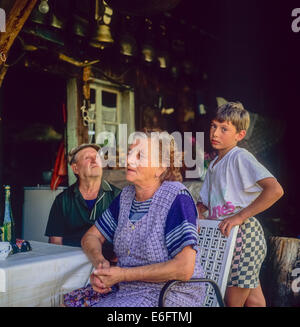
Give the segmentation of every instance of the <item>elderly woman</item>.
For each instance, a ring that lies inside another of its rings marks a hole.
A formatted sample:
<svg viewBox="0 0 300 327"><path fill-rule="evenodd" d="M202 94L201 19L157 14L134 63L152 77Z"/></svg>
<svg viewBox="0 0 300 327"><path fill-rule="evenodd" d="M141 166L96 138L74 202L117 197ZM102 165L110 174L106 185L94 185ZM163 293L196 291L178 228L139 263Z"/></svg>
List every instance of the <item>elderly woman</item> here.
<svg viewBox="0 0 300 327"><path fill-rule="evenodd" d="M197 212L193 199L183 184L179 166L175 167L178 156L173 138L167 132L155 133L145 130L144 137L136 138L129 150L127 161L127 180L133 184L125 187L117 198L112 202L110 206L97 220L94 226L87 231L81 242L84 251L94 266L94 270L90 278L91 285L84 289L74 291L65 296L65 305L70 306L133 307L144 306L150 307L158 305L159 293L167 280L176 280L187 281L192 277L203 277L203 271L200 265L200 257L198 249L197 218ZM165 303L169 306L201 306L203 298L203 287L192 283L178 283L168 295ZM102 245L106 239L113 244L118 261L116 266L112 266L102 255ZM171 146L162 146L167 143Z"/></svg>

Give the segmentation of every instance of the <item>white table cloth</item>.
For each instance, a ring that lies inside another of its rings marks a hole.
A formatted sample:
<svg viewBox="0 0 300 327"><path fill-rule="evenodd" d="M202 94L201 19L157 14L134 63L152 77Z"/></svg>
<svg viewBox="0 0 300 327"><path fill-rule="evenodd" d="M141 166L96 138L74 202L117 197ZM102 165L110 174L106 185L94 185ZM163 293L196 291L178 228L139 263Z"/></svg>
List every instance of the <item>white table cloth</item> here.
<svg viewBox="0 0 300 327"><path fill-rule="evenodd" d="M81 248L51 244L33 241L30 241L32 251L9 255L6 260L0 260L0 307L11 307L24 306L28 307L39 306L58 306L61 302L61 298L62 294L83 286L88 282L92 266L88 259Z"/></svg>

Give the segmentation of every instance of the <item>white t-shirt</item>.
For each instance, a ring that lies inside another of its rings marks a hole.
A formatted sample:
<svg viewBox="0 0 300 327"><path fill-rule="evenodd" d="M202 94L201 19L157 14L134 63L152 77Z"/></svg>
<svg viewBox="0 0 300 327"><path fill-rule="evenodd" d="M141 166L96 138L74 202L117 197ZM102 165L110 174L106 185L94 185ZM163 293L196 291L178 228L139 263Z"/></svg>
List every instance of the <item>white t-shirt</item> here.
<svg viewBox="0 0 300 327"><path fill-rule="evenodd" d="M198 201L203 203L209 209L207 218L212 219L223 219L231 216L248 206L258 197L263 189L256 183L260 180L269 177L274 177L263 165L259 163L255 157L247 150L237 146L232 149L214 166L217 157L211 162L208 168L202 188L201 188Z"/></svg>

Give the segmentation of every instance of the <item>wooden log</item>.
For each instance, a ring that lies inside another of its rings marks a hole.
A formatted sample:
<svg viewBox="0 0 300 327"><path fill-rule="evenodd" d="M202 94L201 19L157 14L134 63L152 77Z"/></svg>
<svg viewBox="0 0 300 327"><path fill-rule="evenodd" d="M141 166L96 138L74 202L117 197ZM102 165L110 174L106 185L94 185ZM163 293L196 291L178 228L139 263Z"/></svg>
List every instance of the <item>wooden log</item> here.
<svg viewBox="0 0 300 327"><path fill-rule="evenodd" d="M6 22L6 33L1 33L0 42L0 48L2 56L8 57L8 53L15 39L19 33L33 9L37 1L38 0L15 0L15 1L7 17ZM8 67L3 67L0 72L0 88ZM0 67L5 66L5 62L0 62Z"/></svg>
<svg viewBox="0 0 300 327"><path fill-rule="evenodd" d="M266 267L262 281L262 285L265 295L267 303L267 306L282 307L296 307L300 306L300 239L283 237L276 237L274 236L269 238L268 250L268 254L266 262Z"/></svg>
<svg viewBox="0 0 300 327"><path fill-rule="evenodd" d="M6 32L1 35L0 42L0 47L3 52L7 53L23 26L29 16L37 1L38 0L16 0L7 17L6 24Z"/></svg>
<svg viewBox="0 0 300 327"><path fill-rule="evenodd" d="M1 65L0 66L0 88L1 86L3 81L6 73L8 69L8 66L4 64L3 64Z"/></svg>

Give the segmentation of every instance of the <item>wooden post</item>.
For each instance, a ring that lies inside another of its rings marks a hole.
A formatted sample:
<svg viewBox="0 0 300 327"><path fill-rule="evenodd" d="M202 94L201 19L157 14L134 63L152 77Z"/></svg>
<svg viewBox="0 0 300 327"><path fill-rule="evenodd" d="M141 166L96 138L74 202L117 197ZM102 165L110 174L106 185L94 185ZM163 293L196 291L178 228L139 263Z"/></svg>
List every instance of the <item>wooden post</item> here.
<svg viewBox="0 0 300 327"><path fill-rule="evenodd" d="M67 83L67 118L68 116L67 123L67 142L66 146L67 148L67 152L78 145L77 129L78 115L78 109L77 111L78 103L78 91L77 82L76 78L70 78ZM68 167L68 179L69 185L73 184L76 180L76 178L69 164Z"/></svg>
<svg viewBox="0 0 300 327"><path fill-rule="evenodd" d="M0 51L2 56L8 57L8 53L15 39L19 33L33 9L37 1L38 0L15 0L15 1L7 17L6 22L6 32L0 34ZM7 66L4 61L0 61L0 87L5 75L7 71Z"/></svg>
<svg viewBox="0 0 300 327"><path fill-rule="evenodd" d="M284 307L296 307L300 306L300 239L283 237L276 237L274 236L269 239L267 260L266 261L266 267L262 281L262 285L265 295L267 303L267 306Z"/></svg>
<svg viewBox="0 0 300 327"><path fill-rule="evenodd" d="M81 107L84 103L84 99L83 92L81 91L83 88L83 82L78 77L77 82L77 91L78 89L77 95L78 93L77 100L77 118L78 116L77 123L77 131L78 145L79 145L83 143L88 143L88 129L83 123L81 108Z"/></svg>

